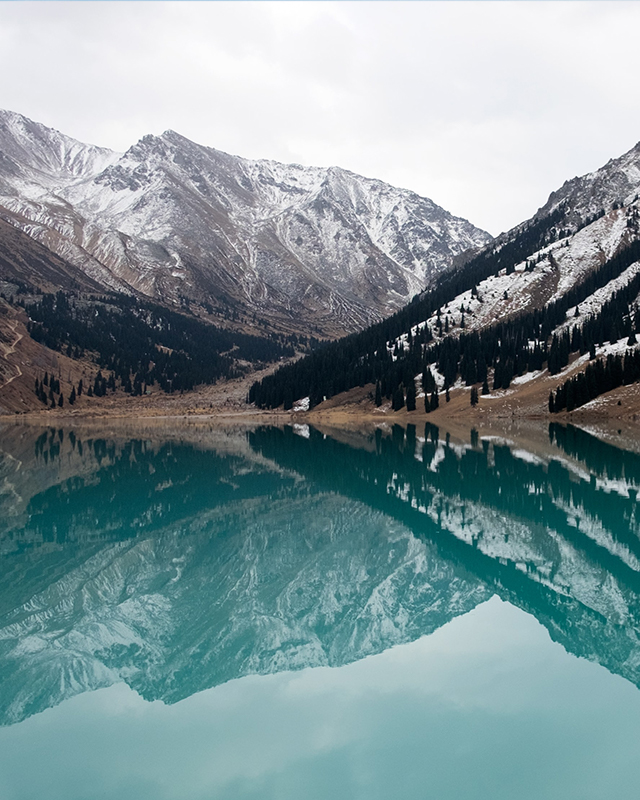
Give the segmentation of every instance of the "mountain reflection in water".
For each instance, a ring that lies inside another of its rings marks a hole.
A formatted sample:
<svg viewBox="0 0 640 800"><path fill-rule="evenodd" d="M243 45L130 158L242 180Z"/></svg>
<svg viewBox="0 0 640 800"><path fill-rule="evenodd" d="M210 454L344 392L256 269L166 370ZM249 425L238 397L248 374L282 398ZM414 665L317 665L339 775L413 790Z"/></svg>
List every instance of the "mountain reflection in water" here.
<svg viewBox="0 0 640 800"><path fill-rule="evenodd" d="M471 432L469 444L453 444L429 423L423 428L394 426L389 432L334 437L305 426L267 427L215 438L208 444L89 436L70 430L4 429L0 454L0 722L9 725L81 692L125 681L145 698L173 702L238 676L322 665L339 666L428 634L495 594L536 617L568 651L600 663L638 685L640 678L639 622L640 556L636 499L640 478L640 456L611 446L576 428L552 423L540 452Z"/></svg>

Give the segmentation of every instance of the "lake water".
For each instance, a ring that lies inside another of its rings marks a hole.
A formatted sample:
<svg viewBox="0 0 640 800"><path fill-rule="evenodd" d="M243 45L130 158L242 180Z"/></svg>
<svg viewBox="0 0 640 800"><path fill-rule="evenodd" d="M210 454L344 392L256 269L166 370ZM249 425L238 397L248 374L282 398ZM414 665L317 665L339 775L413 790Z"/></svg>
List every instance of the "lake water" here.
<svg viewBox="0 0 640 800"><path fill-rule="evenodd" d="M569 426L553 424L534 435L450 437L432 425L361 432L320 431L301 425L281 428L109 431L8 426L0 430L0 799L5 800L302 800L454 800L597 800L636 797L640 783L640 523L640 457Z"/></svg>

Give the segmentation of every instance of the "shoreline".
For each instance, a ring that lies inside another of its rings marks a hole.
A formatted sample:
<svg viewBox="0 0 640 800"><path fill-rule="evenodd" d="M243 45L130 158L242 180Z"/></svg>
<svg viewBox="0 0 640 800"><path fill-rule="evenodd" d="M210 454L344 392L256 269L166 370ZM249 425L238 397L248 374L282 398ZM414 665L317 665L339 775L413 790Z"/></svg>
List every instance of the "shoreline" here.
<svg viewBox="0 0 640 800"><path fill-rule="evenodd" d="M171 426L177 429L247 428L262 425L308 425L315 428L351 431L402 426L431 424L461 439L467 438L470 430L476 430L480 436L518 436L529 430L537 430L554 422L582 428L612 442L625 444L628 449L640 449L640 419L630 419L628 415L607 413L602 410L578 410L556 414L538 412L527 414L505 413L487 413L487 409L468 409L468 413L460 413L460 408L438 409L429 413L418 411L379 412L373 408L357 409L347 405L337 405L329 409L304 411L223 410L195 409L190 412L181 411L174 413L165 408L128 409L123 413L114 413L112 409L87 409L72 411L42 411L0 416L0 425L10 427L75 427L82 428L151 429L159 432ZM619 409L616 402L612 408Z"/></svg>
<svg viewBox="0 0 640 800"><path fill-rule="evenodd" d="M570 412L550 413L547 406L549 390L559 381L545 374L538 380L479 397L478 405L470 407L470 387L459 386L451 390L449 404L441 394L439 407L427 413L424 409L424 396L417 398L417 409L393 411L387 401L379 409L373 405L373 386L358 387L324 402L310 410L263 410L246 404L245 399L250 376L228 383L204 387L184 395L165 395L158 392L137 398L124 396L84 399L81 407L30 410L0 414L0 424L8 426L101 428L166 430L170 427L186 429L241 428L263 425L310 425L317 428L332 428L346 430L385 428L398 424L402 426L431 424L451 433L458 430L464 439L471 429L491 435L508 435L518 429L538 429L553 422L578 426L612 442L640 450L640 383L619 387Z"/></svg>

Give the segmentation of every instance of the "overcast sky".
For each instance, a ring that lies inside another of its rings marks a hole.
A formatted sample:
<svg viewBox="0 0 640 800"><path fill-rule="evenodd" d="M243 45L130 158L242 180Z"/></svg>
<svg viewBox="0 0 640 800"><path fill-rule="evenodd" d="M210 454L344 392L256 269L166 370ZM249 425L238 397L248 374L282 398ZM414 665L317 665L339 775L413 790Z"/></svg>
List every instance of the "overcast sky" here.
<svg viewBox="0 0 640 800"><path fill-rule="evenodd" d="M640 82L637 63L640 2L484 2L365 2L0 2L0 104L82 140L124 151L146 133L158 134L170 128L198 142L243 156L326 166L335 164L415 191L495 234L529 217L564 180L597 168L632 147L640 138Z"/></svg>

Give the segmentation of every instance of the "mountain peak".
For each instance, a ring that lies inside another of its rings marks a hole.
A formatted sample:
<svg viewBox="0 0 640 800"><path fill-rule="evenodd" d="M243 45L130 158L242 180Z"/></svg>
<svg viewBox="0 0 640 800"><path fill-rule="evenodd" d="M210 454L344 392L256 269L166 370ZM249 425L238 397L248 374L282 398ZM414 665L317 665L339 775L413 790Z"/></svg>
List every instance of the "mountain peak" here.
<svg viewBox="0 0 640 800"><path fill-rule="evenodd" d="M184 297L224 315L233 306L247 318L267 317L278 329L330 336L353 331L392 312L453 263L454 256L488 242L490 235L414 194L335 166L328 169L241 158L191 141L174 130L142 136L124 155L83 144L36 123L17 121L0 130L0 148L13 162L0 162L0 177L8 196L0 198L0 206L11 207L16 227L37 212L41 226L35 235L78 263L92 257L135 291L179 305ZM28 200L51 198L44 210L28 208ZM60 199L65 203L64 219L60 219Z"/></svg>
<svg viewBox="0 0 640 800"><path fill-rule="evenodd" d="M618 205L628 205L640 190L640 141L628 151L619 157L611 159L599 169L567 181L557 190L551 193L547 201L538 211L535 216L539 219L549 214L564 204L570 209L568 219L572 224L579 225L594 215L604 210L609 210Z"/></svg>
<svg viewBox="0 0 640 800"><path fill-rule="evenodd" d="M22 176L31 182L35 179L48 188L59 184L60 180L84 178L96 174L115 161L120 155L110 149L86 144L13 111L0 110L0 150L17 165Z"/></svg>

